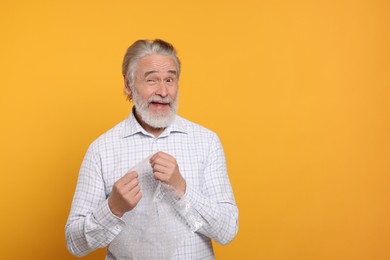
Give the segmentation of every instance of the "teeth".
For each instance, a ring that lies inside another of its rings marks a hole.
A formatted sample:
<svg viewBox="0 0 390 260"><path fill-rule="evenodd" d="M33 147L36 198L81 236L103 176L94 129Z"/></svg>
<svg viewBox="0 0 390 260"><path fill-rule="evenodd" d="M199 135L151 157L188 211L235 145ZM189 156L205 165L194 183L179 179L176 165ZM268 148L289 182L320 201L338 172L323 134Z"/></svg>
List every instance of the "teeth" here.
<svg viewBox="0 0 390 260"><path fill-rule="evenodd" d="M150 101L150 103L159 104L165 105L169 105L171 103L169 102L168 102L164 101L166 102L162 101Z"/></svg>

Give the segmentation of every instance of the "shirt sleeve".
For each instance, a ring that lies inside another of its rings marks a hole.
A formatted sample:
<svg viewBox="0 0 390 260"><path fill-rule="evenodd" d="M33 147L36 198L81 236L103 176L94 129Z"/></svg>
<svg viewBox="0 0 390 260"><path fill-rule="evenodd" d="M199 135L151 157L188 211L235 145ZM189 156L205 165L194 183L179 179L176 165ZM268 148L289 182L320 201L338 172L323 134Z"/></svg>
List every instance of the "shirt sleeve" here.
<svg viewBox="0 0 390 260"><path fill-rule="evenodd" d="M204 172L204 177L205 181L202 189L198 191L189 187L186 188L186 193L178 202L179 211L193 231L200 233L212 239L218 243L224 245L232 241L238 232L238 209L236 205L231 185L227 174L226 165L226 160L222 146L217 136L214 136L211 145L209 159Z"/></svg>
<svg viewBox="0 0 390 260"><path fill-rule="evenodd" d="M118 235L125 225L124 221L114 215L109 209L101 169L99 162L99 156L91 146L85 156L82 164L80 170L75 193L67 223L65 228L66 238L66 244L69 251L74 255L79 256L83 256L99 248L105 247Z"/></svg>

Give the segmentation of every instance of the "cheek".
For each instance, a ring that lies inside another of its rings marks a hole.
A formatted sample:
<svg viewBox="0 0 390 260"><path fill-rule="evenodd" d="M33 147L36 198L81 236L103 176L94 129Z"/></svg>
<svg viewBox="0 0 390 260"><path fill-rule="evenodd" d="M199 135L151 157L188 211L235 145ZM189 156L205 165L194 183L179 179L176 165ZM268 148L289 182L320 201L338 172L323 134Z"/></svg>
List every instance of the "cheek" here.
<svg viewBox="0 0 390 260"><path fill-rule="evenodd" d="M152 97L154 96L154 92L151 88L146 86L142 86L140 90L138 91L139 95L142 99L143 100L147 101L148 100Z"/></svg>
<svg viewBox="0 0 390 260"><path fill-rule="evenodd" d="M169 95L172 99L176 98L178 91L177 87L175 88L174 88L169 91Z"/></svg>

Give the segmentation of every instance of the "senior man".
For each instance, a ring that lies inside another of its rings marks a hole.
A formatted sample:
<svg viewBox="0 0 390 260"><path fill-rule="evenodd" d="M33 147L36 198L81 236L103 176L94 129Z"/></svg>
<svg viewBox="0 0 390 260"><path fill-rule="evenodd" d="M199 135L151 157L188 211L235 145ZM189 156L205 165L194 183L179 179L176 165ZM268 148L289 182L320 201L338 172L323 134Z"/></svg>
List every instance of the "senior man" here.
<svg viewBox="0 0 390 260"><path fill-rule="evenodd" d="M90 145L82 163L69 217L65 228L67 248L74 255L83 256L101 247L107 247L107 259L214 259L211 239L223 245L232 241L238 230L238 211L226 170L225 156L219 139L215 133L177 115L178 86L181 64L172 45L162 40L139 40L129 47L123 60L122 71L124 78L124 92L134 104L129 117L102 135Z"/></svg>

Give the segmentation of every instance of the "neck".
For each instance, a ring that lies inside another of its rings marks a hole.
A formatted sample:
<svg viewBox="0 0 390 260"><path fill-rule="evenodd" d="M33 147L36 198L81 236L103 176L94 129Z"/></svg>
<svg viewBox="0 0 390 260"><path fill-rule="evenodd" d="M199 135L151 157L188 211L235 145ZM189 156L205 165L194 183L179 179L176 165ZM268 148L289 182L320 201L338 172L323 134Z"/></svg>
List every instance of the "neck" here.
<svg viewBox="0 0 390 260"><path fill-rule="evenodd" d="M138 112L134 111L134 115L136 119L141 126L147 132L151 134L156 137L160 136L161 134L165 129L166 128L155 128L145 123L137 113Z"/></svg>

